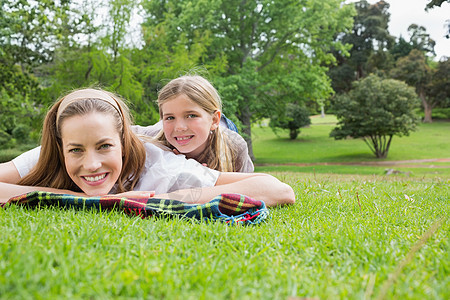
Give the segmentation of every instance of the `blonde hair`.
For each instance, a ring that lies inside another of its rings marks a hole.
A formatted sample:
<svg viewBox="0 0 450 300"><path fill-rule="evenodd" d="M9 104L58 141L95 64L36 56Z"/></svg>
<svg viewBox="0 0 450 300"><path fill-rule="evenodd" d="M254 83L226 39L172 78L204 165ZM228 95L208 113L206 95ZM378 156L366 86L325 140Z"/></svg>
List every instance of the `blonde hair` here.
<svg viewBox="0 0 450 300"><path fill-rule="evenodd" d="M116 184L116 190L118 193L132 190L136 184L143 169L145 162L146 155L144 146L137 136L132 132L130 127L132 123L128 108L120 98L112 93L98 89L80 89L72 92L56 101L56 103L51 107L46 116L43 125L40 156L37 165L24 177L18 183L24 185L39 186L78 191L80 190L71 179L67 173L65 166L60 130L61 126L64 120L73 116L84 115L95 112L113 116L116 121L115 126L121 137L122 149L122 169Z"/></svg>
<svg viewBox="0 0 450 300"><path fill-rule="evenodd" d="M167 102L180 95L184 95L199 106L208 113L212 115L214 112L222 110L222 103L219 95L216 89L212 86L210 82L201 76L195 75L186 75L172 80L159 91L157 103L159 108L160 118L162 119L163 114L162 105ZM209 136L207 146L200 156L195 158L198 162L206 164L209 168L224 172L233 172L237 171L236 162L236 147L227 137L218 126ZM176 148L168 142L162 129L155 138L160 143L172 149Z"/></svg>

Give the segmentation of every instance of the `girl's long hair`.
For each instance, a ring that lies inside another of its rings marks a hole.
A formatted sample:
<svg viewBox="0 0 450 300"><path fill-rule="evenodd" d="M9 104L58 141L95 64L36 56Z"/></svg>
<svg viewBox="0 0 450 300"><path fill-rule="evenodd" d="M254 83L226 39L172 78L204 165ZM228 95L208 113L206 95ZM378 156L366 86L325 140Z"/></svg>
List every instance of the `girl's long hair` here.
<svg viewBox="0 0 450 300"><path fill-rule="evenodd" d="M51 108L48 112L45 118L42 131L41 148L39 160L35 167L24 177L18 183L22 185L38 186L79 191L80 189L76 186L67 173L65 166L60 131L61 125L66 118L79 115L85 115L89 113L96 112L114 116L116 129L120 132L122 147L122 169L116 184L116 193L132 190L136 184L144 167L146 155L145 149L142 143L138 138L131 130L131 119L128 108L122 100L117 96L111 93L97 89L113 98L117 104L117 108L96 97L79 99L69 104L58 117L58 125L57 121L58 108L65 97L60 98Z"/></svg>
<svg viewBox="0 0 450 300"><path fill-rule="evenodd" d="M201 76L195 75L185 75L171 81L162 88L158 95L158 103L160 116L161 120L163 115L162 105L167 102L180 95L184 95L199 106L208 113L212 115L217 111L222 111L222 103L219 94L209 81ZM223 172L233 172L237 171L236 162L236 158L237 152L236 147L223 132L219 126L209 134L207 147L200 156L195 158L198 162L207 164L208 167ZM167 141L162 129L155 138L158 142L172 149L176 148Z"/></svg>

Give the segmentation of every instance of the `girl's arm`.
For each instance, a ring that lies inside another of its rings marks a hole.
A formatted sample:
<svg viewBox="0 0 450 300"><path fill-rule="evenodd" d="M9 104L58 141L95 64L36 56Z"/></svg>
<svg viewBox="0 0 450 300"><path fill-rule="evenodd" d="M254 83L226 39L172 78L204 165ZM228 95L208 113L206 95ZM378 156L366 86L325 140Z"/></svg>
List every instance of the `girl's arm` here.
<svg viewBox="0 0 450 300"><path fill-rule="evenodd" d="M280 181L271 175L258 173L229 173L225 172L220 174L215 186L211 187L196 188L181 190L165 194L154 196L157 198L165 198L178 200L189 203L198 203L200 204L208 202L216 196L225 193L237 193L246 195L255 199L264 201L267 206L273 206L287 204L293 204L295 201L295 195L293 189L288 185Z"/></svg>

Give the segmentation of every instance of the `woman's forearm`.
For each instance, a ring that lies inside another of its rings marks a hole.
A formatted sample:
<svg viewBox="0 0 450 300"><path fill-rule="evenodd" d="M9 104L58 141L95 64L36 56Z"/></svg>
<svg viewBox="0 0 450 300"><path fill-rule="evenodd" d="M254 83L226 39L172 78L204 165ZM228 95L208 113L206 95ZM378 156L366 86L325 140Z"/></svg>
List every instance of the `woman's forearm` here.
<svg viewBox="0 0 450 300"><path fill-rule="evenodd" d="M0 182L0 203L6 203L10 198L34 191L42 191L51 192L59 194L70 194L80 196L85 194L75 192L68 190L63 190L59 189L42 187L32 186L25 186L13 184L4 183Z"/></svg>
<svg viewBox="0 0 450 300"><path fill-rule="evenodd" d="M13 184L18 182L21 178L19 173L17 169L12 161L8 161L10 162L0 163L0 182L8 183L12 183Z"/></svg>
<svg viewBox="0 0 450 300"><path fill-rule="evenodd" d="M189 203L204 203L208 202L216 196L225 193L233 193L244 194L257 200L261 200L265 202L267 206L273 206L287 204L293 204L295 201L295 195L292 188L288 185L281 182L273 176L265 174L255 174L247 175L240 173L232 173L242 175L230 176L226 173L221 173L223 174L214 187L197 188L181 190L161 195L156 195L155 198L165 198L178 200Z"/></svg>

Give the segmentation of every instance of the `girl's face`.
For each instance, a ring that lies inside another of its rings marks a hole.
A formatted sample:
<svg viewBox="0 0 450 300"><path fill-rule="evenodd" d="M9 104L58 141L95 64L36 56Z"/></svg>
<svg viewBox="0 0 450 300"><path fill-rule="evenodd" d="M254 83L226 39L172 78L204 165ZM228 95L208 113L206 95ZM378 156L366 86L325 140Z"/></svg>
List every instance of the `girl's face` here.
<svg viewBox="0 0 450 300"><path fill-rule="evenodd" d="M108 194L118 179L122 169L122 146L119 132L115 129L113 117L102 113L94 112L87 115L70 117L64 120L61 127L62 144L66 170L68 174L74 183L89 196L96 196Z"/></svg>
<svg viewBox="0 0 450 300"><path fill-rule="evenodd" d="M220 116L220 110L211 115L194 102L184 95L179 95L161 105L163 124L163 128L165 136L168 142L180 152L191 158L196 158L203 152L208 145L208 138L211 130L215 130L219 126Z"/></svg>

